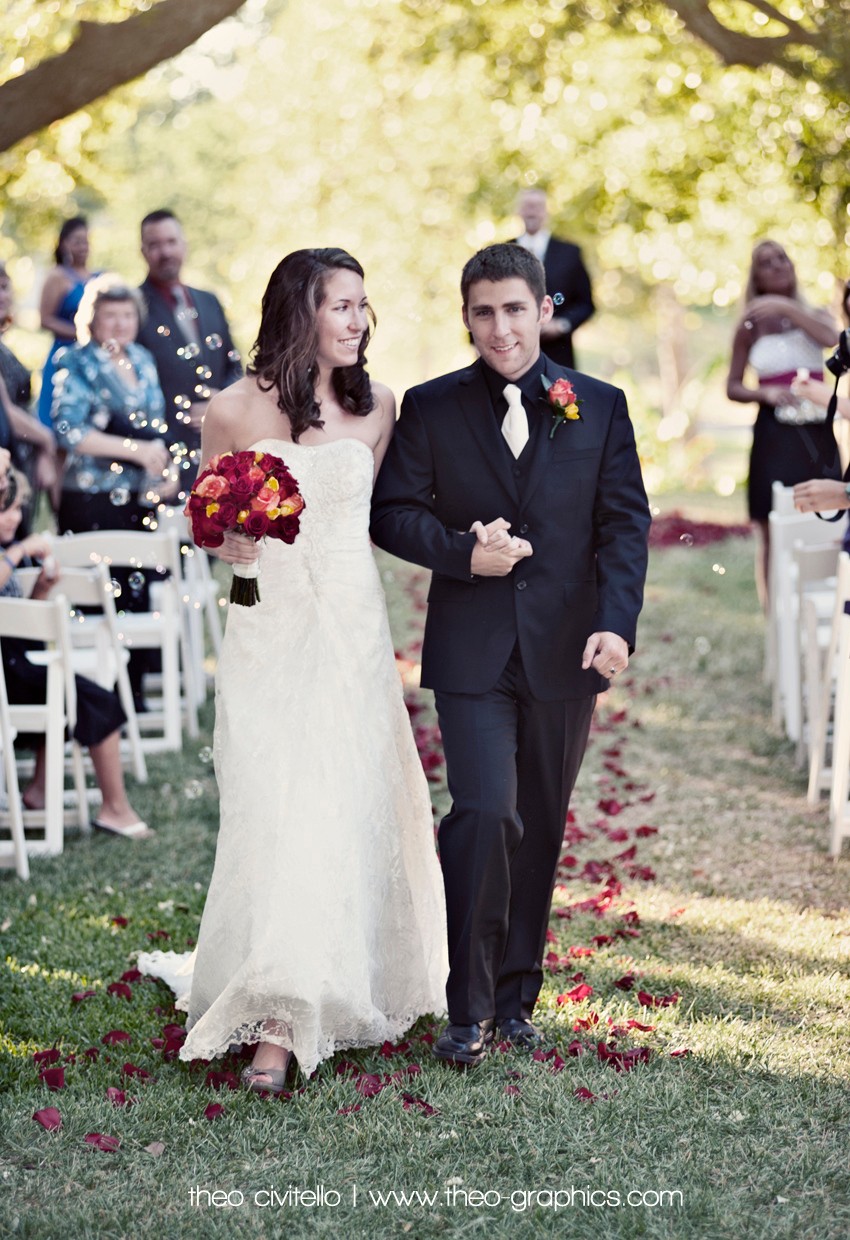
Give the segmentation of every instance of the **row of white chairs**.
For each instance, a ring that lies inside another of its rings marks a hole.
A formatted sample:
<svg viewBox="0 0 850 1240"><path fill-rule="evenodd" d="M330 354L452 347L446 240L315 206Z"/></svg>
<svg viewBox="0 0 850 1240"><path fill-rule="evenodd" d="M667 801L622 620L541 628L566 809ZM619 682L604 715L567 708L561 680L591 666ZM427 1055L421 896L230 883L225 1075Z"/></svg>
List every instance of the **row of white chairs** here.
<svg viewBox="0 0 850 1240"><path fill-rule="evenodd" d="M6 844L0 839L0 864L14 864L21 878L28 872L27 854L62 852L66 819L87 830L89 817L85 772L88 765L75 742L64 740L76 720L75 673L86 675L107 687L115 685L127 718L121 754L138 782L147 781L146 753L181 749L184 728L191 738L198 735L197 709L207 694L206 641L217 655L222 635L218 590L205 555L186 543L184 527L175 519L152 531L103 531L62 536L53 543L59 573L50 601L0 597L0 648L4 638L23 637L45 642L45 651L30 652L29 659L48 668L48 699L42 708L8 706L5 682L0 690L0 730L6 795L0 803L0 825L10 837ZM16 776L26 767L14 757L14 737L22 731L45 733L48 792L44 811L22 810ZM158 699L146 676L145 691L150 707L137 715L127 670L130 649L158 649L162 659ZM134 571L160 570L150 586L150 611L125 611L111 574L118 568ZM18 569L19 579L26 596L40 570ZM71 776L71 788L65 793L65 773Z"/></svg>
<svg viewBox="0 0 850 1240"><path fill-rule="evenodd" d="M775 482L773 489L773 507L769 518L771 551L766 653L766 673L772 683L774 719L795 743L799 765L808 766L807 804L815 806L826 792L829 796L829 854L838 856L844 839L850 837L850 616L844 609L850 605L850 557L841 549L845 522L827 522L795 510L792 489Z"/></svg>

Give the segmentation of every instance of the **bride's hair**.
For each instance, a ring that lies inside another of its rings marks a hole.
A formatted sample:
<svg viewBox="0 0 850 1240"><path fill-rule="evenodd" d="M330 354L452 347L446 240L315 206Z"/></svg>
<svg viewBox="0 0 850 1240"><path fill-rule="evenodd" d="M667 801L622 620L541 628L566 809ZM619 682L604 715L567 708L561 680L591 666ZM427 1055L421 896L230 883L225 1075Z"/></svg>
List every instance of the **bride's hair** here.
<svg viewBox="0 0 850 1240"><path fill-rule="evenodd" d="M287 255L274 270L263 297L260 329L252 351L248 374L255 376L264 391L276 388L278 406L290 419L292 439L297 442L306 429L324 427L314 386L317 375L316 361L318 349L317 312L324 301L327 279L336 270L345 269L363 277L363 268L350 254L339 248L300 249ZM356 363L332 370L332 385L337 401L349 413L365 417L375 406L365 363L365 353L371 334L368 326L361 341ZM374 325L374 315L369 307L369 317Z"/></svg>

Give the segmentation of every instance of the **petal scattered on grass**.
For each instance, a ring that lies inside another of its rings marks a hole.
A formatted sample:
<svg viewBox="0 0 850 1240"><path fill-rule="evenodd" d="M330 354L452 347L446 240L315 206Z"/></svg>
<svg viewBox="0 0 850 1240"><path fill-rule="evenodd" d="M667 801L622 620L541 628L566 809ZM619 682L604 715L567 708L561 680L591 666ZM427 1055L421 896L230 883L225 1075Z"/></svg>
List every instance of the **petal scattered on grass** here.
<svg viewBox="0 0 850 1240"><path fill-rule="evenodd" d="M590 1102L595 1102L597 1097L592 1091L585 1087L578 1087L574 1092L574 1096L582 1100Z"/></svg>
<svg viewBox="0 0 850 1240"><path fill-rule="evenodd" d="M125 982L118 982L110 983L106 989L109 994L132 1001L132 991L129 985Z"/></svg>
<svg viewBox="0 0 850 1240"><path fill-rule="evenodd" d="M222 1104L214 1103L209 1103L204 1111L204 1116L208 1121L212 1121L225 1114L225 1109Z"/></svg>
<svg viewBox="0 0 850 1240"><path fill-rule="evenodd" d="M57 1091L65 1088L65 1075L63 1067L49 1067L39 1072L39 1078L46 1087L52 1091Z"/></svg>
<svg viewBox="0 0 850 1240"><path fill-rule="evenodd" d="M93 997L96 997L97 992L93 989L87 989L85 990L72 993L71 998L71 1002L78 1003Z"/></svg>
<svg viewBox="0 0 850 1240"><path fill-rule="evenodd" d="M83 1138L86 1143L103 1152L115 1152L119 1150L121 1143L119 1139L110 1135L98 1133L89 1133Z"/></svg>
<svg viewBox="0 0 850 1240"><path fill-rule="evenodd" d="M593 988L586 983L582 983L569 991L557 996L556 1002L560 1005L570 1002L579 1003L593 994Z"/></svg>
<svg viewBox="0 0 850 1240"><path fill-rule="evenodd" d="M47 1050L35 1052L32 1057L34 1063L39 1066L45 1068L57 1062L61 1056L61 1052L58 1048L54 1047Z"/></svg>
<svg viewBox="0 0 850 1240"><path fill-rule="evenodd" d="M418 1110L424 1115L428 1117L439 1114L436 1108L423 1099L405 1092L402 1094L403 1110Z"/></svg>
<svg viewBox="0 0 850 1240"><path fill-rule="evenodd" d="M62 1125L62 1120L60 1112L55 1107L48 1107L37 1111L32 1115L32 1119L39 1124L47 1131L58 1131Z"/></svg>
<svg viewBox="0 0 850 1240"><path fill-rule="evenodd" d="M643 1006L656 1008L672 1006L679 1002L681 996L677 991L670 995L658 996L654 996L646 991L640 990L637 995L638 1000Z"/></svg>
<svg viewBox="0 0 850 1240"><path fill-rule="evenodd" d="M108 1032L101 1037L101 1042L106 1045L117 1045L123 1042L128 1042L132 1040L131 1035L125 1031L116 1029Z"/></svg>

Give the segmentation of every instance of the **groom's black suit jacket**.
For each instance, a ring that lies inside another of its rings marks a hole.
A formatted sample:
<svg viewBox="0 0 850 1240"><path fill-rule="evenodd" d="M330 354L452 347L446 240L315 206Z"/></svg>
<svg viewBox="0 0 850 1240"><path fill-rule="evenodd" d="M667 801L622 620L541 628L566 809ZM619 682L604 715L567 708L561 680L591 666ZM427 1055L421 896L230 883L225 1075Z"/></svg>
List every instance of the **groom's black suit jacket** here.
<svg viewBox="0 0 850 1240"><path fill-rule="evenodd" d="M401 558L428 567L433 572L422 657L422 684L439 691L480 695L494 687L518 641L531 692L541 700L577 698L602 692L608 682L594 671L580 668L587 636L596 631L617 632L633 649L646 569L649 513L624 394L610 385L546 361L547 378L569 377L580 400L581 421L564 421L549 439L552 417L544 398L538 404L545 432L532 437L533 454L521 489L502 438L481 363L411 389L404 398L400 419L375 485L371 534L376 544ZM475 534L465 533L476 519L488 523L499 516L511 522L511 533L529 539L535 554L519 561L508 577L471 577L470 560Z"/></svg>

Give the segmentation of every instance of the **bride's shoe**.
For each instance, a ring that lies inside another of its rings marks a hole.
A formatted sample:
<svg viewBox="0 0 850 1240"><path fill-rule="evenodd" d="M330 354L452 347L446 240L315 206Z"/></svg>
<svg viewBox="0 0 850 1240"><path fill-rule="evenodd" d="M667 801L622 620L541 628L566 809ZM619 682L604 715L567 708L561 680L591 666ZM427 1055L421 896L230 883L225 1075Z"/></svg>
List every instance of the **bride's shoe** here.
<svg viewBox="0 0 850 1240"><path fill-rule="evenodd" d="M266 1067L262 1068L251 1065L243 1069L241 1076L242 1085L248 1090L257 1093L268 1093L277 1097L283 1092L288 1074L293 1062L293 1056L291 1051L284 1067L280 1069Z"/></svg>

